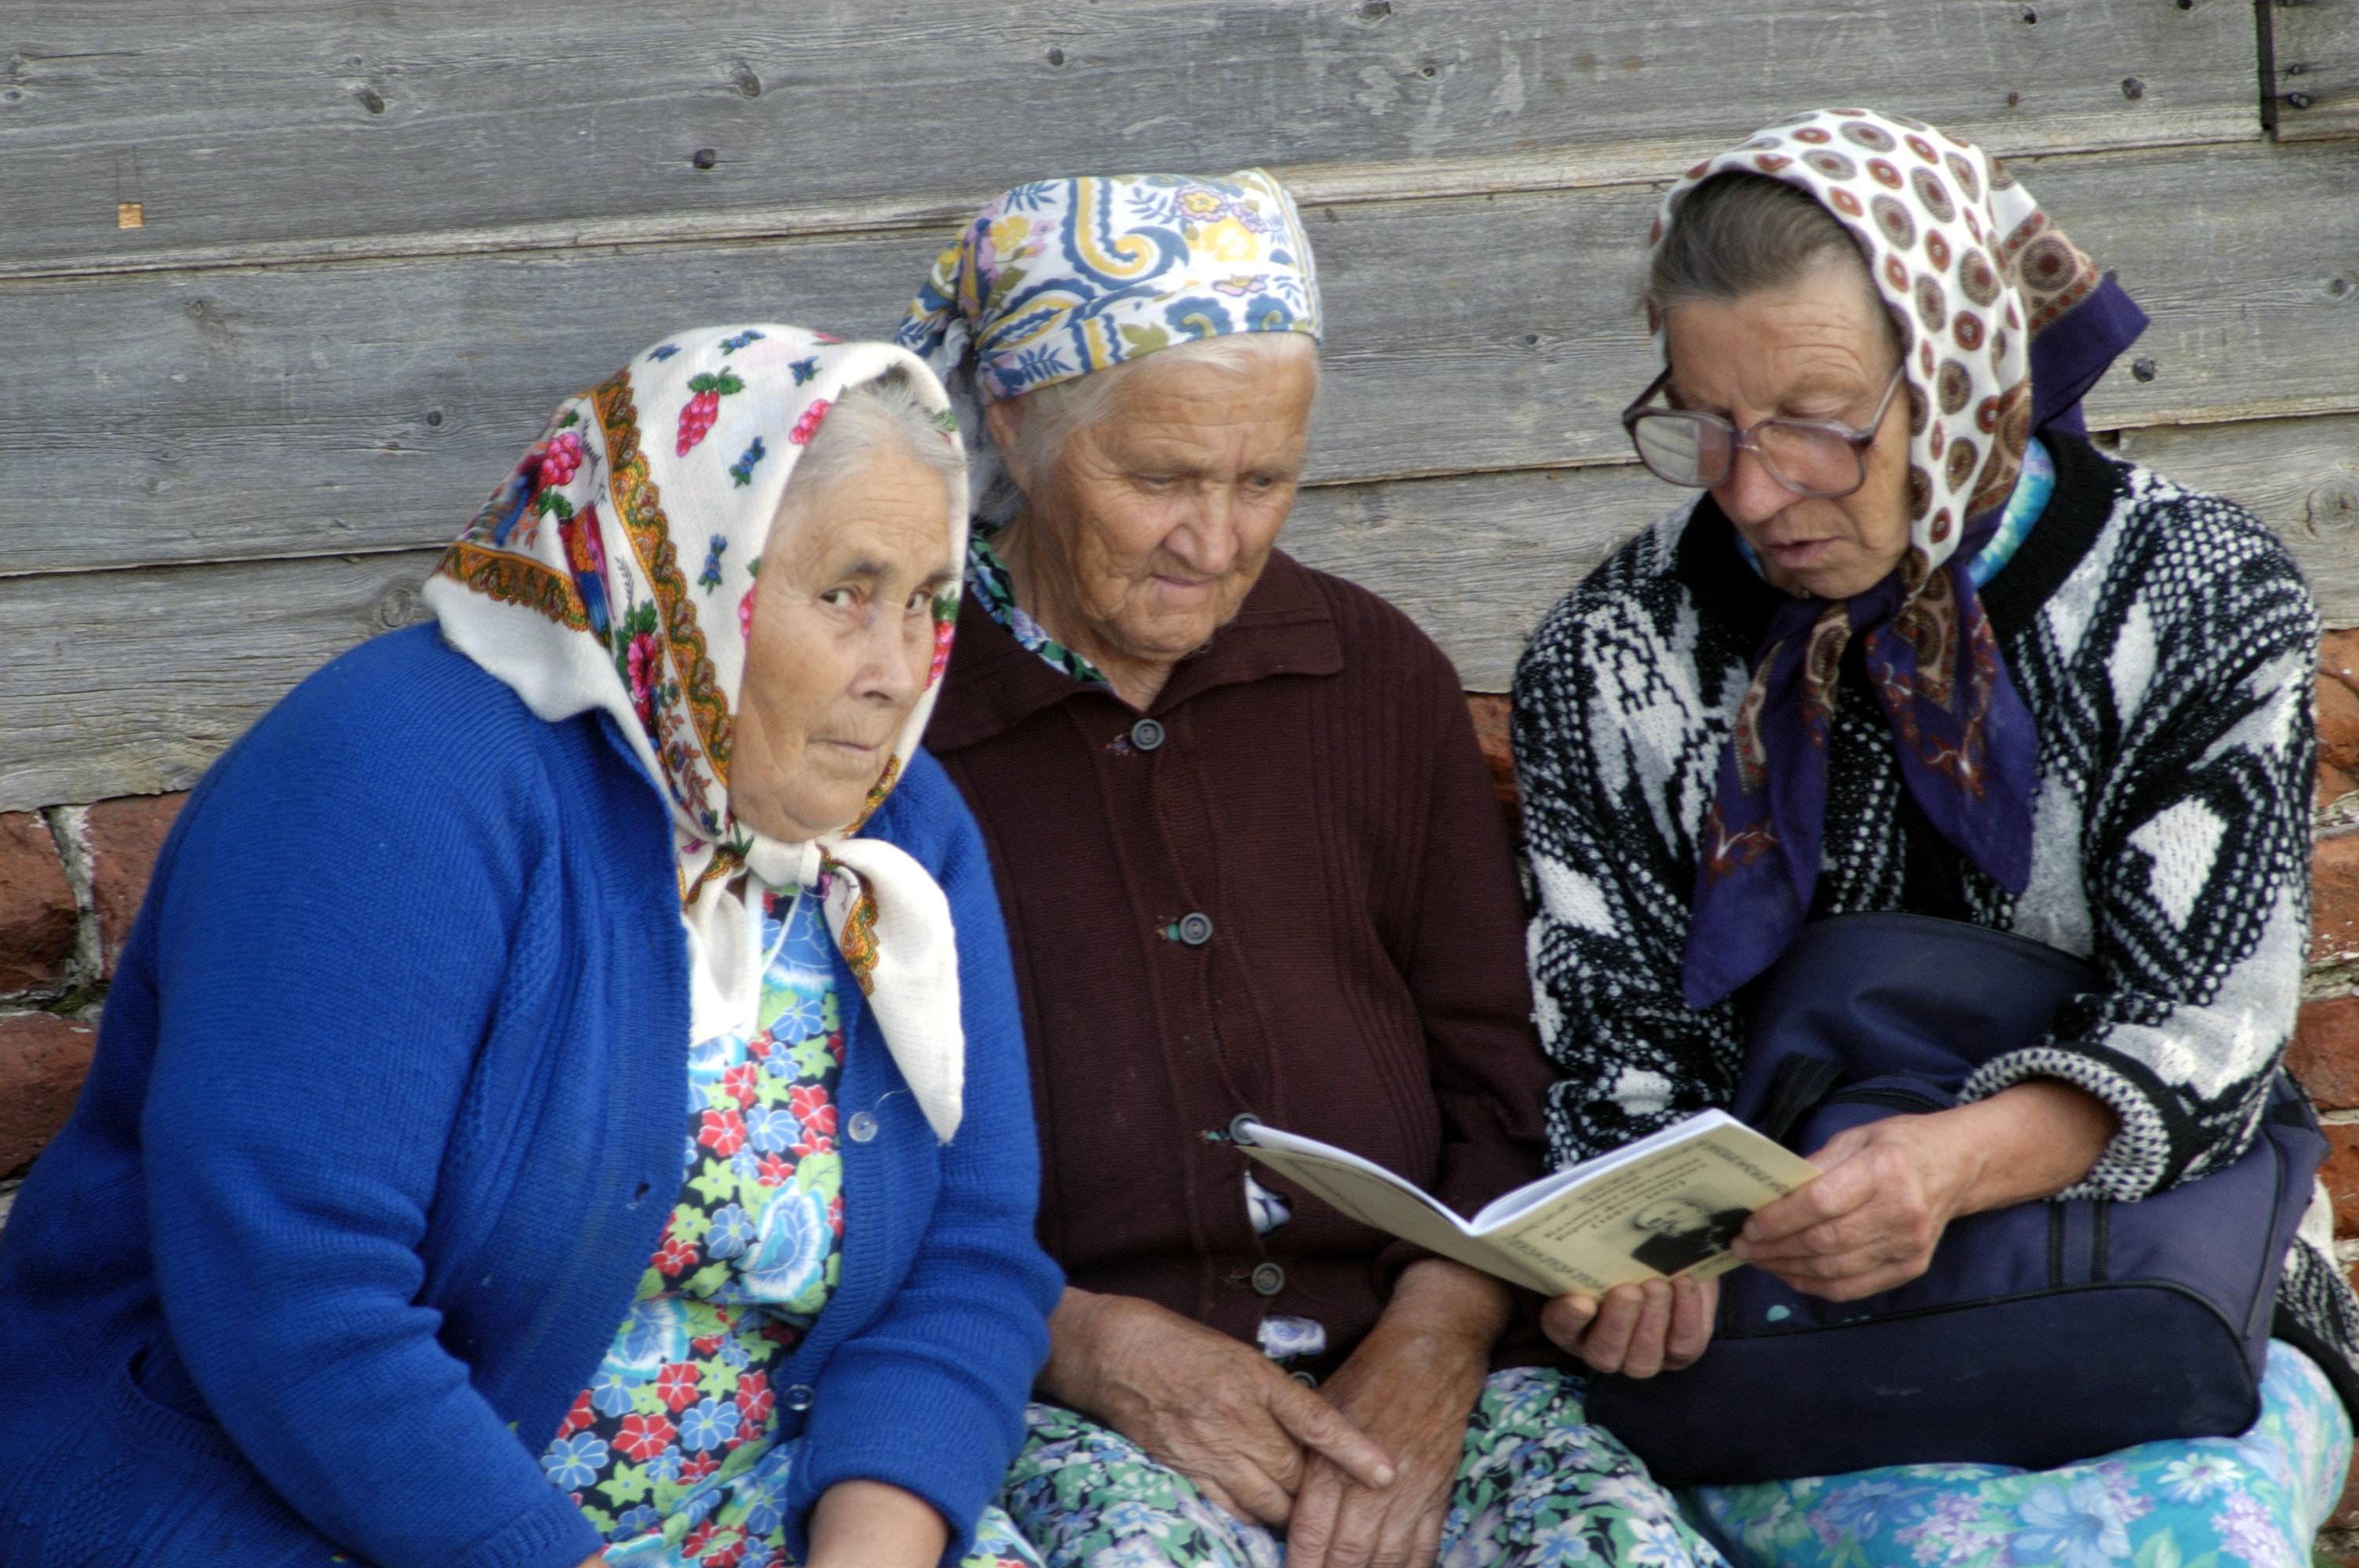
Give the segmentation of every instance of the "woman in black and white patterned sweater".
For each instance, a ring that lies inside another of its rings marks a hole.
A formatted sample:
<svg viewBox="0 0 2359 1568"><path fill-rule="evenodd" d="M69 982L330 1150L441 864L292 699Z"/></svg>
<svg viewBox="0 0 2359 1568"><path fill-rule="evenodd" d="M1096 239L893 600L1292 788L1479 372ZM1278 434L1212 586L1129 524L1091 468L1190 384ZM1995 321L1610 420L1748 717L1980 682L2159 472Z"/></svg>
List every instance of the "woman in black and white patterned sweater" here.
<svg viewBox="0 0 2359 1568"><path fill-rule="evenodd" d="M1691 172L1669 196L1655 234L1647 307L1669 368L1625 418L1656 473L1701 490L1619 549L1542 622L1516 676L1513 736L1538 908L1527 935L1542 1038L1561 1072L1548 1114L1559 1162L1596 1155L1734 1097L1745 1052L1746 984L1810 919L1893 910L1972 923L2040 941L2096 966L2111 989L2068 1002L2042 1044L1994 1057L1967 1085L1960 1110L1875 1122L1838 1153L1873 1155L1835 1207L1764 1209L1735 1251L1810 1293L1850 1301L1914 1278L1958 1215L2050 1195L2139 1199L2221 1168L2249 1147L2291 1029L2307 945L2315 611L2293 561L2249 512L2104 456L2082 436L2077 400L2145 320L1992 159L1914 121L1839 110L1792 120ZM1549 1331L1599 1369L1644 1376L1695 1361L1710 1340L1713 1291L1682 1281L1550 1303ZM2359 1316L2316 1210L2287 1262L2277 1325L2347 1399L2359 1391ZM2341 1476L2325 1452L2292 1457L2311 1497L2278 1515L2289 1549L2321 1519Z"/></svg>

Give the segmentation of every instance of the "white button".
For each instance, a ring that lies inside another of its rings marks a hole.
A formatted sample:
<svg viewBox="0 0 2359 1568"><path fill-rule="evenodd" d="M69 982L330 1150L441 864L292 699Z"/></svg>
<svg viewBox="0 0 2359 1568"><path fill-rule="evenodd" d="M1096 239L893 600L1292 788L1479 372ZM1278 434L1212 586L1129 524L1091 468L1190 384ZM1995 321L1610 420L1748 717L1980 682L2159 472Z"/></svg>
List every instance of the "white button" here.
<svg viewBox="0 0 2359 1568"><path fill-rule="evenodd" d="M810 1410L814 1402L814 1390L808 1385L796 1384L784 1390L783 1402L788 1410L799 1412Z"/></svg>
<svg viewBox="0 0 2359 1568"><path fill-rule="evenodd" d="M878 1131L877 1119L871 1113L864 1110L853 1113L848 1119L847 1130L850 1139L854 1142L864 1143L873 1140Z"/></svg>

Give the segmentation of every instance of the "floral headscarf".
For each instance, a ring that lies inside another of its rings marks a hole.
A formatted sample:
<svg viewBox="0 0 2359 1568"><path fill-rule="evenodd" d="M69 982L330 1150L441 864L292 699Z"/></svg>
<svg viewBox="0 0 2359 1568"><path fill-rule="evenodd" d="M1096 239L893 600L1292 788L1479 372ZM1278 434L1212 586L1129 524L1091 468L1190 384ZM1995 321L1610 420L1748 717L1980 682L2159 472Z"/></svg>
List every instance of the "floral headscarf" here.
<svg viewBox="0 0 2359 1568"><path fill-rule="evenodd" d="M1668 193L1648 241L1658 248L1687 190L1722 171L1764 175L1803 189L1853 234L1902 344L1910 416L1910 547L1890 578L1847 600L1801 600L1776 612L1739 710L1703 832L1683 989L1690 1006L1707 1006L1768 967L1807 917L1820 865L1826 795L1826 739L1843 650L1854 635L1864 638L1872 687L1890 723L1905 784L1942 836L2000 885L2019 892L2029 873L2038 736L1994 640L1970 574L1972 561L1997 527L2035 427L2078 427L2078 399L2145 325L2144 314L2050 222L2027 192L1982 150L1916 121L1854 108L1799 115L1691 169Z"/></svg>
<svg viewBox="0 0 2359 1568"><path fill-rule="evenodd" d="M954 942L945 895L914 860L888 843L855 837L914 752L938 695L958 605L954 588L934 603L935 650L929 679L860 817L809 844L772 841L735 818L728 778L760 559L793 468L833 401L849 388L901 367L937 414L942 439L956 448L955 424L936 378L906 351L768 323L691 330L665 340L593 389L570 400L443 557L424 592L448 639L550 721L603 710L667 797L691 966L692 1039L753 1028L759 999L758 897L749 896L740 872L771 885L822 889L827 920L930 1125L947 1141L960 1121L963 1064ZM962 485L949 496L951 546L963 555L966 507Z"/></svg>
<svg viewBox="0 0 2359 1568"><path fill-rule="evenodd" d="M1242 332L1294 331L1320 337L1319 297L1311 254L1291 197L1267 173L1253 168L1218 178L1158 174L1065 178L1020 185L987 203L940 257L897 332L895 342L924 357L942 378L973 444L975 497L984 502L1003 478L979 413L982 407L1054 383L1104 370L1187 341Z"/></svg>

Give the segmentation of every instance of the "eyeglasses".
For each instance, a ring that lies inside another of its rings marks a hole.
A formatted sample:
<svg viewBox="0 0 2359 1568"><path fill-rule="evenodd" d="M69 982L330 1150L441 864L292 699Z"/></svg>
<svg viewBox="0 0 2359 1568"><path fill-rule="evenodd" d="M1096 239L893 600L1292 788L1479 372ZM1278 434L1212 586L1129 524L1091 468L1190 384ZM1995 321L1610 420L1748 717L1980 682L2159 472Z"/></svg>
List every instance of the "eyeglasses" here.
<svg viewBox="0 0 2359 1568"><path fill-rule="evenodd" d="M1754 450L1771 477L1788 490L1807 497L1835 498L1850 494L1865 483L1868 450L1904 378L1905 365L1896 370L1872 418L1861 428L1831 420L1764 419L1740 433L1730 421L1710 413L1646 406L1671 379L1668 369L1621 415L1641 461L1659 479L1688 488L1712 488L1728 478L1739 449Z"/></svg>

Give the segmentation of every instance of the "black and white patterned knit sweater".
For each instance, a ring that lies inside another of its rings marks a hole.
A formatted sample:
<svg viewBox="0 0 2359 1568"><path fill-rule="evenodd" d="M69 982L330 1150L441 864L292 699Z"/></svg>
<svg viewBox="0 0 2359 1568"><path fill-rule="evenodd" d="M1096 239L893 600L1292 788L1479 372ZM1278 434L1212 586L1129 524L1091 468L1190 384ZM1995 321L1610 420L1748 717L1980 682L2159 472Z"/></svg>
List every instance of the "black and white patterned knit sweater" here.
<svg viewBox="0 0 2359 1568"><path fill-rule="evenodd" d="M2319 619L2295 565L2250 513L2055 436L2056 493L2027 540L1980 596L2039 735L2033 872L2023 893L2008 894L1941 839L1902 784L1888 725L1866 687L1855 639L1830 736L1825 853L1810 917L1896 910L1969 921L2038 939L2097 966L2113 989L2067 1005L2045 1043L1993 1059L1966 1086L1970 1100L2036 1076L2064 1079L2094 1094L2118 1112L2120 1131L2073 1195L2135 1199L2225 1165L2247 1148L2296 1015L2309 933L2310 799L2315 745L2310 706ZM1527 933L1540 1034L1563 1076L1550 1092L1549 1131L1559 1162L1589 1157L1733 1098L1742 1064L1741 996L1690 1011L1680 989L1701 825L1757 643L1782 596L1744 565L1726 519L1708 496L1680 506L1618 550L1547 616L1518 666L1514 690L1514 746L1538 908ZM2333 1264L2321 1209L2289 1259L2277 1324L2359 1403L2359 1306Z"/></svg>

